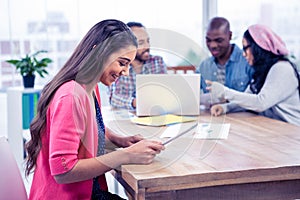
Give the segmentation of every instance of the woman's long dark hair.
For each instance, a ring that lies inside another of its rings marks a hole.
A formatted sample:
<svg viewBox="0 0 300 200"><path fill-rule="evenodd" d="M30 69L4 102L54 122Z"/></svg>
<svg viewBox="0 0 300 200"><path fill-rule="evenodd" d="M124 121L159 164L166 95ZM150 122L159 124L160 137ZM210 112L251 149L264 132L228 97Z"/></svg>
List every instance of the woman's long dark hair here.
<svg viewBox="0 0 300 200"><path fill-rule="evenodd" d="M298 84L299 96L300 98L300 79L299 74L297 70L296 65L292 62L286 57L282 55L276 55L269 51L267 51L263 49L259 46L256 43L253 39L248 30L244 32L244 36L243 36L246 40L251 49L252 54L254 59L253 62L254 73L252 78L253 78L250 84L250 88L253 93L258 94L263 86L268 73L272 66L279 61L288 61L291 65L293 68L295 72L295 76L296 76L298 80Z"/></svg>
<svg viewBox="0 0 300 200"><path fill-rule="evenodd" d="M30 125L31 139L26 145L26 149L28 154L26 165L26 175L28 176L33 169L35 167L38 155L42 147L42 143L41 139L46 126L46 115L48 107L57 89L66 82L73 80L81 84L89 84L99 78L110 55L124 48L131 46L137 47L137 43L136 38L127 25L120 21L116 20L105 20L98 23L91 28L78 45L69 59L57 74L44 88L41 93L37 108L37 114Z"/></svg>

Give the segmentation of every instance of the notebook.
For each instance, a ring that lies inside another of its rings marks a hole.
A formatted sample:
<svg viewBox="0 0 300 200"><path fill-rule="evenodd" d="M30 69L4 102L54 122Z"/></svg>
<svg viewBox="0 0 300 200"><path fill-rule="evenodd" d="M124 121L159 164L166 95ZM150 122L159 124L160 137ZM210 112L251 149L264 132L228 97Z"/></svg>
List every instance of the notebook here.
<svg viewBox="0 0 300 200"><path fill-rule="evenodd" d="M199 115L200 113L199 109L200 101L200 74L141 74L136 76L136 116L151 116L171 114L180 115Z"/></svg>

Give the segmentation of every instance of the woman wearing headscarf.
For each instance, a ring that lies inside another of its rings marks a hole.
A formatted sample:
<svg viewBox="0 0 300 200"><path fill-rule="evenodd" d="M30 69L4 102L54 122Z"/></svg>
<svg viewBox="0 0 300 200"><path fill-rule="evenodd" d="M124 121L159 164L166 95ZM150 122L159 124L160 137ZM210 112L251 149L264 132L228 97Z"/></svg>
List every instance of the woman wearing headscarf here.
<svg viewBox="0 0 300 200"><path fill-rule="evenodd" d="M228 103L215 105L211 107L211 115L218 116L225 113L247 110L254 111L261 115L300 126L300 79L296 67L287 57L288 51L282 39L269 28L266 26L257 24L251 26L245 31L242 42L244 51L243 54L247 61L254 69L253 79L245 92L239 92L228 88L216 82L207 81L210 86L209 88L211 91L213 98L225 99Z"/></svg>

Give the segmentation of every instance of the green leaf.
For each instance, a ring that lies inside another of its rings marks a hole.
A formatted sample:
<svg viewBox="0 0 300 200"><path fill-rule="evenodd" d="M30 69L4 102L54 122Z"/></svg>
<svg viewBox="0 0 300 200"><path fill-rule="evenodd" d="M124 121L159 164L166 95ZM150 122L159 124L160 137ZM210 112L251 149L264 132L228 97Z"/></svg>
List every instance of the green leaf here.
<svg viewBox="0 0 300 200"><path fill-rule="evenodd" d="M19 59L16 59L6 60L6 62L15 66L17 71L19 71L22 76L27 75L34 75L35 71L36 72L42 77L44 77L44 74L48 74L47 70L46 69L50 63L54 62L49 58L45 57L40 60L37 59L37 55L38 55L41 53L46 53L48 52L44 50L40 50L36 52L30 55L31 54L27 54L23 57L18 60Z"/></svg>

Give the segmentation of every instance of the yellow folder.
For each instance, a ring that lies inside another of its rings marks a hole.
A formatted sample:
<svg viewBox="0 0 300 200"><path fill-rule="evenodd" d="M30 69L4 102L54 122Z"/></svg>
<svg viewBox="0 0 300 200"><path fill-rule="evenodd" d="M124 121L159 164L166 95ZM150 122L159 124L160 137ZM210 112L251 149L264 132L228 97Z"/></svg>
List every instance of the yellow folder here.
<svg viewBox="0 0 300 200"><path fill-rule="evenodd" d="M171 114L168 114L164 115L147 117L137 117L131 118L131 121L134 123L142 125L153 126L161 126L173 124L187 122L189 122L197 120L197 117L185 116L180 116Z"/></svg>

